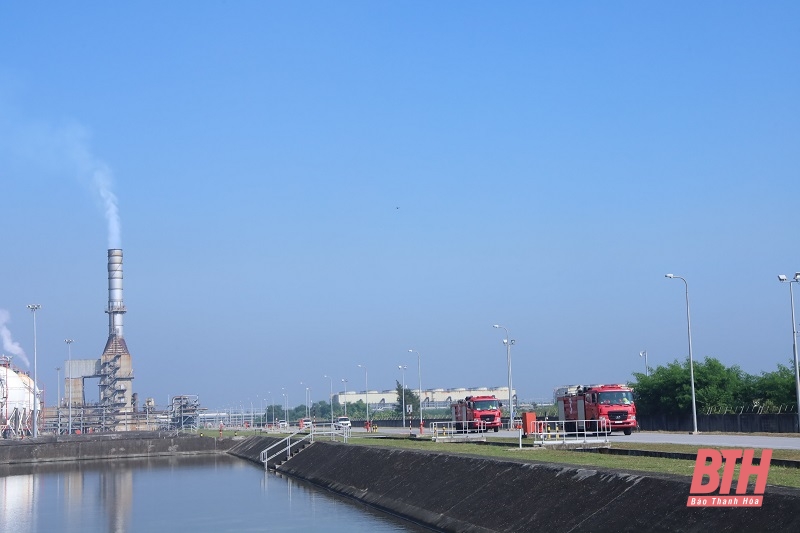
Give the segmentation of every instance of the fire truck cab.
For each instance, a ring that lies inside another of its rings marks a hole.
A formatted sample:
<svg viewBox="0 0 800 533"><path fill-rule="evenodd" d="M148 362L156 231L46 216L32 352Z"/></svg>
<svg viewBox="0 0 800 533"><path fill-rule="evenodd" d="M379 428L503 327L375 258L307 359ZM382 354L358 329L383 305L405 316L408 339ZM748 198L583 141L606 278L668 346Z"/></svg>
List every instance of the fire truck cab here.
<svg viewBox="0 0 800 533"><path fill-rule="evenodd" d="M637 427L635 406L632 389L624 385L618 384L610 385L592 385L586 386L576 385L561 387L556 390L556 401L559 413L559 419L567 422L567 427L577 431L608 432L620 430L626 435L630 435L633 429ZM574 421L571 425L568 421Z"/></svg>
<svg viewBox="0 0 800 533"><path fill-rule="evenodd" d="M492 428L495 433L499 431L501 424L501 413L500 408L502 405L495 396L467 396L465 399L457 401L451 404L452 419L455 423L457 429L475 429L481 431L486 431Z"/></svg>

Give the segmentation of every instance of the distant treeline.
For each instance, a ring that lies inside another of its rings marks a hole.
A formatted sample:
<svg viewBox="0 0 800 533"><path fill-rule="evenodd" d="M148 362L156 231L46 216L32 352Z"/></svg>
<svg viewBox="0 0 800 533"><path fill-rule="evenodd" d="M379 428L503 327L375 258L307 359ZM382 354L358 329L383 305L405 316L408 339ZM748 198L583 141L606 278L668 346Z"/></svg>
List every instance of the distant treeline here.
<svg viewBox="0 0 800 533"><path fill-rule="evenodd" d="M698 414L736 411L772 413L797 410L794 363L787 366L779 364L777 370L756 375L748 374L735 365L726 368L717 358L707 357L701 362L695 360L694 369L696 402ZM643 415L661 414L666 415L676 415L691 412L690 364L688 358L682 362L676 361L650 370L649 376L642 373L634 373L635 380L628 384L635 389L637 412Z"/></svg>

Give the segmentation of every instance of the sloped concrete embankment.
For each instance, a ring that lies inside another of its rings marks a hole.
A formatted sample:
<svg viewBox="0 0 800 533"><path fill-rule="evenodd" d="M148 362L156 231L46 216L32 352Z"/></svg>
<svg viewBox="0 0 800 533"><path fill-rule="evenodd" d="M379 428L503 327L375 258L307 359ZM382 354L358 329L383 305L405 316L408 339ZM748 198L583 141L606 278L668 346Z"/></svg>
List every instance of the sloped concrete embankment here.
<svg viewBox="0 0 800 533"><path fill-rule="evenodd" d="M244 459L263 465L260 459L261 452L280 442L285 442L286 438L265 437L259 436L253 436L238 442L229 449L227 453L235 456ZM270 468L273 468L284 459L271 462Z"/></svg>
<svg viewBox="0 0 800 533"><path fill-rule="evenodd" d="M224 453L234 444L234 439L220 438L151 433L117 433L112 434L48 437L18 441L4 441L0 447L0 464L15 464L69 461L80 461L129 458Z"/></svg>
<svg viewBox="0 0 800 533"><path fill-rule="evenodd" d="M800 490L768 486L762 508L686 508L690 479L676 476L645 475L578 468L564 465L520 463L464 456L317 442L278 468L279 472L291 475L380 509L447 532L482 532L573 531L592 532L645 531L685 532L800 531Z"/></svg>

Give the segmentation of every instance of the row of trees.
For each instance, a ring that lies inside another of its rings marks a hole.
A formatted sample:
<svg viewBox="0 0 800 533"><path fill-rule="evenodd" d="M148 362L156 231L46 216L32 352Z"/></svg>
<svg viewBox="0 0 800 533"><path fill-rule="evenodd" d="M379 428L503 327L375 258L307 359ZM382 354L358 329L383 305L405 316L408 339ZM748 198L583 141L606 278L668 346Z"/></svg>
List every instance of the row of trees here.
<svg viewBox="0 0 800 533"><path fill-rule="evenodd" d="M702 361L695 361L694 368L696 401L698 414L713 412L729 411L759 412L797 411L794 364L787 366L779 364L777 370L756 375L748 374L736 365L727 367L715 358L707 357ZM677 361L652 369L649 375L634 373L635 380L628 384L635 389L637 410L641 414L684 414L691 411L690 365L688 358L682 362Z"/></svg>

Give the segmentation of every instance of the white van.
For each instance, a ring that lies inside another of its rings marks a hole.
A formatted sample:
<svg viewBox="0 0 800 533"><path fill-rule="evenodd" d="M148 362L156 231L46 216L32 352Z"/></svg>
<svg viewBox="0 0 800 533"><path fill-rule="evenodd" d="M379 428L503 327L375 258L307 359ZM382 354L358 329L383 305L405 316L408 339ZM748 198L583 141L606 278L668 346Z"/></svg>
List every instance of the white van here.
<svg viewBox="0 0 800 533"><path fill-rule="evenodd" d="M341 429L346 427L349 428L351 427L351 422L349 418L350 417L343 416L339 416L335 422L335 426L337 429Z"/></svg>

